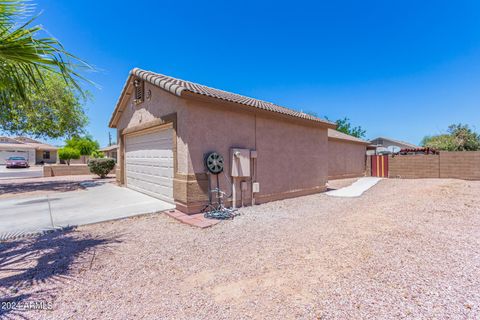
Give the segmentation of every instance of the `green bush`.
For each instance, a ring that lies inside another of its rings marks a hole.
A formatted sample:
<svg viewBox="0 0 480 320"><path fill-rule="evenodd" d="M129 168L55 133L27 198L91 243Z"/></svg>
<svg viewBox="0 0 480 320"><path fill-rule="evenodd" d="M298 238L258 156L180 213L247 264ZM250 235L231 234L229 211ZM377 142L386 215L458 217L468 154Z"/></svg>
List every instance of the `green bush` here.
<svg viewBox="0 0 480 320"><path fill-rule="evenodd" d="M105 178L108 173L114 169L115 165L115 160L111 158L98 158L96 159L91 159L88 161L88 165L91 172L98 175L102 178Z"/></svg>
<svg viewBox="0 0 480 320"><path fill-rule="evenodd" d="M73 159L79 159L80 157L80 151L77 150L73 148L67 147L65 147L58 150L58 155L60 159L66 161L67 164L70 165L70 160Z"/></svg>
<svg viewBox="0 0 480 320"><path fill-rule="evenodd" d="M91 157L94 158L105 158L105 156L103 152L99 151L94 151L91 153Z"/></svg>

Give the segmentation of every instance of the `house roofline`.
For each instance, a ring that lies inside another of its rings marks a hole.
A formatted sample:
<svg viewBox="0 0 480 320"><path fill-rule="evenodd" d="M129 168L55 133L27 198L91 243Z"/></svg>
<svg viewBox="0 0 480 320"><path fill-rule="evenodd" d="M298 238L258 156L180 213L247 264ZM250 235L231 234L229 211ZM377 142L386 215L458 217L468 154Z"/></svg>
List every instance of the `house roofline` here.
<svg viewBox="0 0 480 320"><path fill-rule="evenodd" d="M263 110L272 114L279 114L295 120L300 119L310 122L323 127L334 129L336 128L336 124L326 120L315 117L299 112L256 99L236 95L244 98L248 102L253 101L272 105L279 110L261 108L254 105L231 100L217 96L213 96L206 93L201 93L195 92L186 87L176 83L168 79L175 79L176 82L181 81L174 78L168 77L155 73L135 68L130 71L130 73L122 89L121 93L109 122L109 128L116 128L119 120L124 109L125 99L130 96L134 78L139 78L155 86L179 97L185 98L189 98L197 96L212 101L231 103L238 105L250 107L254 110ZM217 89L210 88L202 85L193 84L189 82L192 85L217 91L221 93L230 94L230 93Z"/></svg>

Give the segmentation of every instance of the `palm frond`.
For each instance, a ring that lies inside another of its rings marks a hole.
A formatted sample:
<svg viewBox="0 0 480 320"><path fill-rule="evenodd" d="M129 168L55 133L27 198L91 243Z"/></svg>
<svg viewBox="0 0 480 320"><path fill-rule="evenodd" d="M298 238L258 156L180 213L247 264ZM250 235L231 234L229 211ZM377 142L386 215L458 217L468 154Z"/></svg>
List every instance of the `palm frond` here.
<svg viewBox="0 0 480 320"><path fill-rule="evenodd" d="M65 82L84 93L78 81L91 82L79 74L78 70L93 70L93 68L81 59L66 51L61 43L53 37L43 37L39 35L45 30L40 26L32 24L38 16L34 16L20 23L30 12L32 6L27 2L19 0L0 0L0 103L6 104L4 99L9 99L13 96L17 97L24 101L29 100L26 94L28 86L41 87L43 83L42 73L55 73L61 75Z"/></svg>

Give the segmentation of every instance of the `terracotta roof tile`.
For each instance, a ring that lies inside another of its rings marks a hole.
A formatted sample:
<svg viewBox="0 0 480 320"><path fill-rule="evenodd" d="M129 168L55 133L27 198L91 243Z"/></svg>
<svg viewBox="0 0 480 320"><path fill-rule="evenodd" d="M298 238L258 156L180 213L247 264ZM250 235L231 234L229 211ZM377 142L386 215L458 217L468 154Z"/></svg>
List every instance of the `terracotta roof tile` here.
<svg viewBox="0 0 480 320"><path fill-rule="evenodd" d="M334 125L334 123L328 121L308 114L290 109L268 102L244 96L213 88L199 84L187 81L156 73L135 68L129 73L135 76L178 96L182 96L182 92L186 91L218 99L236 103L278 113L319 122L327 124Z"/></svg>

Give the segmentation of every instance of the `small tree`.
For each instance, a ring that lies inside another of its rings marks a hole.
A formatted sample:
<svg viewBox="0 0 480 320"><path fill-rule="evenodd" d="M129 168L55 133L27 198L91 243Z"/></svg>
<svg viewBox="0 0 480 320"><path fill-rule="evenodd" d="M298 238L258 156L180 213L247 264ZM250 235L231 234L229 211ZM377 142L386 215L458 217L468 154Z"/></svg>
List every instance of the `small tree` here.
<svg viewBox="0 0 480 320"><path fill-rule="evenodd" d="M101 178L105 178L107 174L113 170L115 166L115 162L114 159L110 158L100 158L96 159L91 159L88 161L88 165L91 172L98 175Z"/></svg>
<svg viewBox="0 0 480 320"><path fill-rule="evenodd" d="M84 96L85 92L80 88L80 80L85 80L78 71L92 69L88 65L67 51L58 40L48 35L42 25L36 23L38 15L34 13L35 6L30 0L0 0L0 131L5 131L11 134L26 134L38 137L42 136L54 138L81 132L86 123L87 118L83 114L83 99L78 96Z"/></svg>
<svg viewBox="0 0 480 320"><path fill-rule="evenodd" d="M103 152L99 151L93 151L91 155L89 155L93 158L105 158L105 156Z"/></svg>
<svg viewBox="0 0 480 320"><path fill-rule="evenodd" d="M80 152L77 150L69 147L65 147L63 148L58 150L58 155L60 159L66 161L67 165L70 165L70 160L73 159L79 159L80 157Z"/></svg>
<svg viewBox="0 0 480 320"><path fill-rule="evenodd" d="M366 135L366 130L365 130L360 126L353 127L351 123L349 118L345 117L343 119L339 119L335 121L334 121L337 125L337 130L346 134L359 138L364 138ZM328 120L331 121L328 117L324 117Z"/></svg>
<svg viewBox="0 0 480 320"><path fill-rule="evenodd" d="M439 150L452 151L475 151L480 150L480 135L471 129L468 125L458 124L454 124L449 126L446 134L443 134L431 136L427 136L422 140L422 144L424 147L428 147Z"/></svg>
<svg viewBox="0 0 480 320"><path fill-rule="evenodd" d="M80 137L76 136L66 141L66 147L69 147L75 149L79 151L81 156L90 156L93 152L98 150L99 148L99 143L96 141L90 136Z"/></svg>

